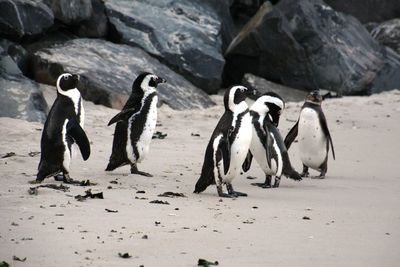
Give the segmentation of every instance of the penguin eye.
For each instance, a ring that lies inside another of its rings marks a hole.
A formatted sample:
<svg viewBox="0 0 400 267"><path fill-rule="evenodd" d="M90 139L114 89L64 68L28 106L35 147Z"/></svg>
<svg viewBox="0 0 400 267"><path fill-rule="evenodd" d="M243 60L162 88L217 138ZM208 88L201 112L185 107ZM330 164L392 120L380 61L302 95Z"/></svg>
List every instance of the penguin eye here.
<svg viewBox="0 0 400 267"><path fill-rule="evenodd" d="M69 79L69 76L65 76L64 79L67 80Z"/></svg>

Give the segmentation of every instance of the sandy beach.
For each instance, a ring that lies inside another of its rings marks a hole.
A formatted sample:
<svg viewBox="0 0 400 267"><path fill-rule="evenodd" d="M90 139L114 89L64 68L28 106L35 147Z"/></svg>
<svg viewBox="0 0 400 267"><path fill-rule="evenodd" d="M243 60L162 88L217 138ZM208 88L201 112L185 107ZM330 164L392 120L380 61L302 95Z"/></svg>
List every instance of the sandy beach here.
<svg viewBox="0 0 400 267"><path fill-rule="evenodd" d="M336 152L336 160L329 158L327 178L323 180L307 178L297 182L282 177L281 187L272 189L261 189L250 184L264 181L264 174L255 163L250 171L232 181L236 190L248 193L248 197L233 199L220 199L213 185L200 195L192 193L200 172L206 146L212 132L224 109L221 96L212 96L219 105L206 110L175 111L164 105L160 107L157 130L168 135L163 139L154 139L147 159L139 165L139 169L154 174L152 178L129 174L129 166L123 167L109 173L104 171L110 154L114 128L105 125L119 111L85 102L86 117L85 130L91 142L92 153L88 161L84 162L76 146L71 167L71 177L77 180L89 180L97 185L87 187L68 185L69 191L65 192L47 188L39 188L37 196L28 194L28 189L33 186L27 182L35 179L39 158L42 124L0 117L0 157L13 154L0 160L0 260L15 266L196 266L199 258L220 262L218 266L398 266L400 259L400 141L400 91L395 90L370 97L349 97L326 100L323 104ZM282 115L279 128L284 137L297 119L302 103L288 103ZM90 199L78 202L73 196L82 195L90 188L93 193L103 192L104 199ZM292 165L301 172L301 163L294 143L290 150ZM51 105L55 96L55 87L43 86L46 98ZM161 197L157 195L167 192L183 193L185 197ZM118 253L129 253L132 257L127 259L119 257ZM49 178L41 184L61 184ZM165 201L170 204L152 204L153 200ZM26 258L25 262L13 260L13 255L21 259ZM247 176L258 177L251 181Z"/></svg>

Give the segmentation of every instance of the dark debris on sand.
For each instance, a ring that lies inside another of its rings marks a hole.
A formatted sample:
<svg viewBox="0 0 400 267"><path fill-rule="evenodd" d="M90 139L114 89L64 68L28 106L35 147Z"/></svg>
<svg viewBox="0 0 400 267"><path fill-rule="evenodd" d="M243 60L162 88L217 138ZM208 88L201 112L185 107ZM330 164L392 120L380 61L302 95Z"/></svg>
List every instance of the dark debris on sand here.
<svg viewBox="0 0 400 267"><path fill-rule="evenodd" d="M99 199L104 199L103 194L103 192L95 193L93 194L91 191L91 189L87 189L89 190L85 191L85 195L79 195L75 196L75 200L76 199L79 201L83 201L87 199L88 198L92 198L92 199L96 198Z"/></svg>

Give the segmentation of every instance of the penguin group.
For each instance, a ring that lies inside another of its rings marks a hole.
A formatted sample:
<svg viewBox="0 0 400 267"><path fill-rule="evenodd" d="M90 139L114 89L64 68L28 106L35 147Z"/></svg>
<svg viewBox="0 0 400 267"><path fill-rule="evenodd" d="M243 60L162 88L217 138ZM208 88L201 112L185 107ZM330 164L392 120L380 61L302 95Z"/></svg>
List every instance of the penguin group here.
<svg viewBox="0 0 400 267"><path fill-rule="evenodd" d="M225 110L211 135L210 139L206 148L200 176L195 185L194 193L201 193L210 185L215 184L218 196L233 198L247 195L246 193L235 191L232 184L233 179L250 169L254 158L265 175L265 182L253 184L264 188L279 187L281 175L297 181L309 175L309 167L320 172L319 178L324 178L327 172L328 154L330 147L335 158L332 140L324 114L321 107L322 97L318 91L314 91L307 95L305 102L300 112L299 118L284 140L278 128L280 116L286 105L281 96L271 92L259 95L256 89L235 84L224 93L224 104ZM39 183L50 176L67 183L74 181L69 175L73 144L77 144L84 160L90 157L90 142L84 130L84 111L82 98L79 89L79 75L64 73L59 76L56 83L57 96L45 122L41 139L41 155L35 182ZM143 72L137 76L133 83L131 95L122 110L109 121L108 126L115 125L112 149L106 171L112 171L124 165L130 165L130 173L151 177L150 173L139 171L137 164L147 157L157 120L157 86L167 81L150 72ZM303 171L300 175L292 166L289 156L288 150L297 136L301 162L303 166ZM251 96L259 96L250 107L245 100ZM225 184L226 190L222 189Z"/></svg>

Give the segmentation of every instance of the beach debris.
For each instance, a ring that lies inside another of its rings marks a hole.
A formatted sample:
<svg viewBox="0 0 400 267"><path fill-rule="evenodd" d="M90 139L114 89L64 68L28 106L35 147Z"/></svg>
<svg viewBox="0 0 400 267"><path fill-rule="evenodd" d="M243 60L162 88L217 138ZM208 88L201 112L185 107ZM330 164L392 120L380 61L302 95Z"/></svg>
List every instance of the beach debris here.
<svg viewBox="0 0 400 267"><path fill-rule="evenodd" d="M103 192L95 193L93 194L91 191L91 189L89 189L85 191L85 195L79 195L75 196L75 200L76 199L79 201L83 201L87 199L87 198L91 198L104 199L103 194Z"/></svg>
<svg viewBox="0 0 400 267"><path fill-rule="evenodd" d="M9 267L10 266L7 262L3 261L1 262L0 263L0 267Z"/></svg>
<svg viewBox="0 0 400 267"><path fill-rule="evenodd" d="M148 239L148 235L144 235L143 234L142 239Z"/></svg>
<svg viewBox="0 0 400 267"><path fill-rule="evenodd" d="M220 264L218 263L220 262L216 261L212 262L205 259L200 258L199 260L198 258L198 264L196 265L206 267L213 265L215 266Z"/></svg>
<svg viewBox="0 0 400 267"><path fill-rule="evenodd" d="M301 219L306 220L311 220L311 218L307 216L303 216L303 218Z"/></svg>
<svg viewBox="0 0 400 267"><path fill-rule="evenodd" d="M12 222L11 225L14 226L19 226L19 224L14 222Z"/></svg>
<svg viewBox="0 0 400 267"><path fill-rule="evenodd" d="M3 157L2 155L2 158L7 158L11 157L16 156L16 153L14 152L10 152L6 153Z"/></svg>
<svg viewBox="0 0 400 267"><path fill-rule="evenodd" d="M142 190L140 190L135 193L139 194L145 194L146 192Z"/></svg>
<svg viewBox="0 0 400 267"><path fill-rule="evenodd" d="M118 253L119 257L120 257L125 259L133 257L128 253L119 253L121 252Z"/></svg>
<svg viewBox="0 0 400 267"><path fill-rule="evenodd" d="M158 200L152 200L154 201L150 201L149 203L154 204L159 204L170 205L170 203L166 201Z"/></svg>
<svg viewBox="0 0 400 267"><path fill-rule="evenodd" d="M258 177L251 176L247 176L246 178L250 180L258 179L256 178Z"/></svg>
<svg viewBox="0 0 400 267"><path fill-rule="evenodd" d="M176 197L187 197L182 193L177 193L168 191L158 195L160 197L173 197L171 198Z"/></svg>
<svg viewBox="0 0 400 267"><path fill-rule="evenodd" d="M63 184L58 185L54 184L42 184L44 185L39 185L34 187L30 187L28 190L28 193L31 195L38 195L38 188L48 188L56 190L61 190L59 191L67 192L69 191L69 187L67 186L61 185Z"/></svg>
<svg viewBox="0 0 400 267"><path fill-rule="evenodd" d="M70 180L66 181L64 181L64 179L62 175L57 175L56 177L55 175L55 180L58 181L64 182L64 183L73 185L84 186L93 186L98 184L96 183L90 182L90 180L89 179L85 180L75 180L71 178Z"/></svg>
<svg viewBox="0 0 400 267"><path fill-rule="evenodd" d="M191 136L198 137L200 137L200 134L196 133L191 133Z"/></svg>
<svg viewBox="0 0 400 267"><path fill-rule="evenodd" d="M159 221L155 221L155 225L157 226L161 224L161 222Z"/></svg>
<svg viewBox="0 0 400 267"><path fill-rule="evenodd" d="M252 224L256 221L255 220L254 218L249 218L251 219L248 219L242 222L244 224Z"/></svg>
<svg viewBox="0 0 400 267"><path fill-rule="evenodd" d="M14 262L15 261L25 262L27 258L26 257L22 258L20 258L14 255L13 258Z"/></svg>
<svg viewBox="0 0 400 267"><path fill-rule="evenodd" d="M113 180L108 183L114 184L118 184L118 181L117 180Z"/></svg>
<svg viewBox="0 0 400 267"><path fill-rule="evenodd" d="M165 134L159 131L157 131L153 134L152 139L165 139L166 136L167 138L167 134Z"/></svg>
<svg viewBox="0 0 400 267"><path fill-rule="evenodd" d="M110 213L117 213L118 211L119 210L114 210L106 208L105 207L105 211L106 211Z"/></svg>
<svg viewBox="0 0 400 267"><path fill-rule="evenodd" d="M57 227L58 230L64 230L64 227Z"/></svg>
<svg viewBox="0 0 400 267"><path fill-rule="evenodd" d="M34 157L40 154L41 152L36 151L32 151L27 154L31 157Z"/></svg>

